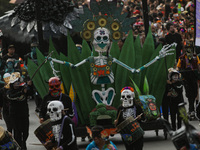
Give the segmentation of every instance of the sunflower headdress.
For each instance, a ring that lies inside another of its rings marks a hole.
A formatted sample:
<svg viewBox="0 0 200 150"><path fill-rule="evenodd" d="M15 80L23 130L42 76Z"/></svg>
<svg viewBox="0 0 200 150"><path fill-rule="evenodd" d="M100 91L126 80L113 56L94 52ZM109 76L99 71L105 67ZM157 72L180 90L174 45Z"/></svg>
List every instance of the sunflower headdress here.
<svg viewBox="0 0 200 150"><path fill-rule="evenodd" d="M126 18L128 14L129 13L122 13L123 6L121 6L117 7L117 1L112 0L114 1L103 0L99 2L95 0L91 0L90 3L90 10L88 7L84 6L83 7L84 14L79 14L80 16L81 17L71 22L73 28L76 32L80 32L81 35L84 40L88 41L92 41L93 39L93 33L97 28L102 27L107 28L110 32L110 38L112 41L116 41L120 40L123 36L123 32L128 32L131 28L130 24L131 25L135 20L135 18Z"/></svg>

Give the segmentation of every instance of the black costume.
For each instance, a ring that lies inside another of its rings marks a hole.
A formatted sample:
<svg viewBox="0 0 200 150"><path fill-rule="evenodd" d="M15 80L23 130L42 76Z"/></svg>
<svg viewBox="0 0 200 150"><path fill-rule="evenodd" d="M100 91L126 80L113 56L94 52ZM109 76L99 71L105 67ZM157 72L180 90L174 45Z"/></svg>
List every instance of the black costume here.
<svg viewBox="0 0 200 150"><path fill-rule="evenodd" d="M3 118L6 124L7 130L8 131L11 133L12 133L13 127L12 122L11 124L10 111L9 113L10 102L8 98L7 97L7 90L9 89L7 89L3 87L2 89L1 87L0 94L0 107L3 108Z"/></svg>
<svg viewBox="0 0 200 150"><path fill-rule="evenodd" d="M194 72L198 70L198 60L199 60L197 55L193 54L193 56L190 61L185 53L181 57L180 55L179 61L177 65L177 66L179 69L181 74L182 74L184 80L184 85L186 93L186 97L188 98L189 106L189 112L193 112L194 110L194 106L195 98L197 97L198 89L197 80L197 76Z"/></svg>
<svg viewBox="0 0 200 150"><path fill-rule="evenodd" d="M61 127L60 133L61 132L58 143L58 147L62 147L63 149L64 150L68 150L66 149L73 150L78 150L77 141L76 142L75 128L74 124L70 117L66 116L63 116L62 119L55 122L52 122L52 126L56 125L60 125ZM53 139L52 142L55 142L55 139Z"/></svg>
<svg viewBox="0 0 200 150"><path fill-rule="evenodd" d="M182 81L176 81L176 82L171 84L167 84L167 90L168 92L172 92L173 93L169 96L168 96L170 111L171 120L172 128L174 131L180 128L181 128L182 121L182 117L181 119L179 111L178 108L178 106L179 104L184 102L183 97L183 93L182 95L183 89L183 85ZM177 126L176 123L176 118L177 120Z"/></svg>
<svg viewBox="0 0 200 150"><path fill-rule="evenodd" d="M182 38L180 34L178 33L176 33L172 34L170 33L165 36L165 40L167 44L171 44L175 42L176 44L177 42L176 51L176 58L177 62L180 56L181 56L182 44Z"/></svg>
<svg viewBox="0 0 200 150"><path fill-rule="evenodd" d="M134 105L130 107L126 107L120 106L118 109L117 116L119 115L119 117L117 125L118 125L125 120L130 116L134 116L132 117L135 118L142 113L143 113L143 112L142 108L138 105L134 104L136 105ZM142 150L143 148L143 136L140 138L135 142L129 145L125 143L123 137L122 139L124 144L126 148L126 150ZM144 116L143 114L141 119L144 120ZM118 114L120 113L120 115ZM139 120L138 122L140 122Z"/></svg>
<svg viewBox="0 0 200 150"><path fill-rule="evenodd" d="M50 92L49 94L46 95L43 99L41 106L39 116L40 118L44 118L45 120L49 118L49 116L47 114L47 106L49 103L50 102L56 100L61 101L63 103L64 107L64 109L68 109L66 110L66 114L71 118L73 118L74 114L74 111L72 107L72 103L71 99L68 95L61 93L60 96L55 97L51 96Z"/></svg>
<svg viewBox="0 0 200 150"><path fill-rule="evenodd" d="M10 88L7 92L7 97L10 101L10 111L9 109L12 124L14 129L14 137L15 139L22 149L26 150L26 141L28 137L29 133L29 109L27 100L27 96L32 94L32 90L33 91L31 86L21 86L17 89L15 89L13 88L13 84L10 84ZM24 93L24 88L27 88L27 93Z"/></svg>

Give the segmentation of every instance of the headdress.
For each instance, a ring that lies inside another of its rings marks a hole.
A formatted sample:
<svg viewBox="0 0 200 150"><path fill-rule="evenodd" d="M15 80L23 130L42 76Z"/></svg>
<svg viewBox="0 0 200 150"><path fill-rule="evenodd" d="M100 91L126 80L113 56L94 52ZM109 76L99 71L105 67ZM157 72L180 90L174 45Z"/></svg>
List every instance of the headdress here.
<svg viewBox="0 0 200 150"><path fill-rule="evenodd" d="M127 89L132 91L133 93L134 91L134 89L132 87L128 86L123 88L122 87L121 94L122 92L122 91Z"/></svg>
<svg viewBox="0 0 200 150"><path fill-rule="evenodd" d="M79 14L80 18L73 21L72 22L73 29L77 32L80 32L83 39L87 41L92 41L93 39L93 33L97 28L102 27L107 28L110 32L110 39L114 41L117 41L121 39L123 35L122 33L124 32L128 32L131 28L131 24L135 21L135 18L126 18L128 14L129 13L121 13L123 8L123 6L121 6L117 7L117 1L113 1L103 0L99 2L95 0L91 0L89 8L85 6L83 6L83 8L84 14Z"/></svg>

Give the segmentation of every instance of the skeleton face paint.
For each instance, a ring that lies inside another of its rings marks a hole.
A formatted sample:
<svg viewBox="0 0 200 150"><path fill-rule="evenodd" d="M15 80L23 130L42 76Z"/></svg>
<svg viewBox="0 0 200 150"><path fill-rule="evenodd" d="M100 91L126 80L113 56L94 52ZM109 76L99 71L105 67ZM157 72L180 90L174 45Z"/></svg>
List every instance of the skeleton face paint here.
<svg viewBox="0 0 200 150"><path fill-rule="evenodd" d="M106 52L108 49L110 45L110 40L109 35L110 33L108 29L99 27L100 28L97 28L94 32L94 38L93 43L95 50L95 51L100 52Z"/></svg>
<svg viewBox="0 0 200 150"><path fill-rule="evenodd" d="M63 106L62 102L58 101L54 100L56 101L52 101L48 104L47 109L47 113L49 116L51 121L56 121L61 119L62 117L62 110L64 110L64 106Z"/></svg>
<svg viewBox="0 0 200 150"><path fill-rule="evenodd" d="M172 80L177 81L179 79L179 75L178 74L174 74L173 76L172 74Z"/></svg>
<svg viewBox="0 0 200 150"><path fill-rule="evenodd" d="M132 90L126 89L124 90L123 90L121 94L122 106L124 107L128 107L133 106L133 102L134 96L135 98L134 92L130 91Z"/></svg>

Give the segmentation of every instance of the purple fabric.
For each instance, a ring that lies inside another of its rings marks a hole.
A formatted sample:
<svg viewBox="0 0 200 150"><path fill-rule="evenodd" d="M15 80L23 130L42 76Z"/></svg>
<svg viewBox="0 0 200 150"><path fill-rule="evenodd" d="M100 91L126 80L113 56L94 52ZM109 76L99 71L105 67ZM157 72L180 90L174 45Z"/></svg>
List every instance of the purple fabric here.
<svg viewBox="0 0 200 150"><path fill-rule="evenodd" d="M76 127L78 124L78 116L76 107L74 102L72 102L72 106L74 110L74 114L75 114L73 118L72 119L72 120L74 123Z"/></svg>

